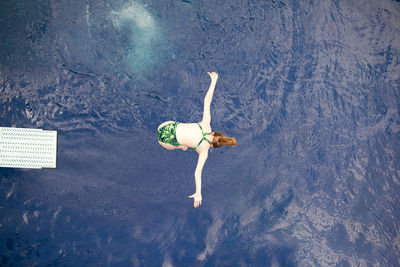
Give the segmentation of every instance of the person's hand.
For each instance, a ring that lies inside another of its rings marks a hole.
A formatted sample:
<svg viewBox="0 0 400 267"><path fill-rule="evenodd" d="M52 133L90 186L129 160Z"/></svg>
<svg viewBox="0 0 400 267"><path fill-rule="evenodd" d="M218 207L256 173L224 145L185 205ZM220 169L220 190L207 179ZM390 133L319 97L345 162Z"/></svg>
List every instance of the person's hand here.
<svg viewBox="0 0 400 267"><path fill-rule="evenodd" d="M212 81L216 81L218 78L218 73L214 72L207 72L210 77Z"/></svg>
<svg viewBox="0 0 400 267"><path fill-rule="evenodd" d="M182 146L181 148L184 152L185 150L186 152L187 148L186 146Z"/></svg>
<svg viewBox="0 0 400 267"><path fill-rule="evenodd" d="M188 197L190 198L194 198L194 206L195 208L199 207L202 203L202 197L201 193L196 193Z"/></svg>

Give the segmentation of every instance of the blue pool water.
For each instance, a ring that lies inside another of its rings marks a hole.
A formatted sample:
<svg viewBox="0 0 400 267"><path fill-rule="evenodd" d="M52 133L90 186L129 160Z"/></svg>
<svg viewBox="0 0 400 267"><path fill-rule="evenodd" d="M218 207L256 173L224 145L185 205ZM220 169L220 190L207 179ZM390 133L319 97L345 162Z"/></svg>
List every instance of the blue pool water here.
<svg viewBox="0 0 400 267"><path fill-rule="evenodd" d="M291 266L400 266L400 2L391 0L373 1L324 0L320 1L210 1L132 1L94 1L0 0L0 126L53 129L58 131L58 167L54 170L0 169L0 263L5 266ZM203 98L210 83L206 71L218 71L219 77L212 105L212 128L237 138L239 146L211 150L203 174L203 205L196 210L188 196L194 193L194 170L198 154L192 151L167 151L158 145L156 127L166 120L192 122L201 119Z"/></svg>

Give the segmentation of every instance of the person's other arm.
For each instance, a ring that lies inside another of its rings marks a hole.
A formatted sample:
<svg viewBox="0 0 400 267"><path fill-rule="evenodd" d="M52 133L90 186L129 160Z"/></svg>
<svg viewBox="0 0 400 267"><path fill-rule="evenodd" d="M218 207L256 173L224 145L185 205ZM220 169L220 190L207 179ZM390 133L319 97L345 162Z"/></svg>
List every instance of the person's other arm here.
<svg viewBox="0 0 400 267"><path fill-rule="evenodd" d="M202 204L202 196L201 192L202 182L202 170L205 163L207 159L208 155L208 151L204 151L206 152L201 152L199 155L198 161L195 172L195 181L196 189L195 194L194 194L188 197L190 198L194 198L194 207L196 208Z"/></svg>
<svg viewBox="0 0 400 267"><path fill-rule="evenodd" d="M211 80L210 86L206 95L204 99L204 108L202 122L209 124L211 120L210 109L211 104L215 88L218 78L218 74L215 72L208 72L209 76L210 76Z"/></svg>

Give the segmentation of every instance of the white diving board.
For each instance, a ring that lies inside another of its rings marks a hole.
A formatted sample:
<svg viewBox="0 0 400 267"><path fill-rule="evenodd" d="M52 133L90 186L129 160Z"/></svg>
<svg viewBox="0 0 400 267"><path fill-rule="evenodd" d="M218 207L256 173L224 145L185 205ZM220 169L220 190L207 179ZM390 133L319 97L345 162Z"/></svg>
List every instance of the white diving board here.
<svg viewBox="0 0 400 267"><path fill-rule="evenodd" d="M19 168L56 168L57 158L57 131L37 129L22 128L0 127L0 167Z"/></svg>

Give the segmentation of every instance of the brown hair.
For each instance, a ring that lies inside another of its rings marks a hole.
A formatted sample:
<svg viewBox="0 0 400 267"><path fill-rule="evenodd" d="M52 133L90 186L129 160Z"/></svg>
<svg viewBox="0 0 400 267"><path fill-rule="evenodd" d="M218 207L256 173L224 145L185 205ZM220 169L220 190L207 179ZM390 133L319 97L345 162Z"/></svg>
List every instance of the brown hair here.
<svg viewBox="0 0 400 267"><path fill-rule="evenodd" d="M237 144L236 139L231 137L226 137L219 131L213 133L213 138L212 145L215 149L216 148L220 147L224 145L236 146Z"/></svg>

